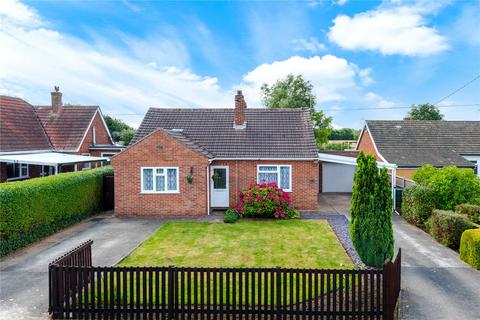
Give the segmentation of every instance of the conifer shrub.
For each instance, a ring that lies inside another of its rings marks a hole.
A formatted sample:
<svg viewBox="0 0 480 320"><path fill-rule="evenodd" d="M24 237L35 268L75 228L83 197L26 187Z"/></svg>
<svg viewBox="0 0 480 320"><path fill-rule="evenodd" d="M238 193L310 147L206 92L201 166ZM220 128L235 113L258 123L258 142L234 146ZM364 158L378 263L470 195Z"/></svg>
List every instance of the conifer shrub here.
<svg viewBox="0 0 480 320"><path fill-rule="evenodd" d="M365 155L362 151L357 158L357 170L355 172L351 206L351 217L350 232L352 241L357 252L364 263L369 266L377 267L381 267L386 259L393 259L394 244L392 222L392 197L388 174L385 168L379 170L374 155Z"/></svg>

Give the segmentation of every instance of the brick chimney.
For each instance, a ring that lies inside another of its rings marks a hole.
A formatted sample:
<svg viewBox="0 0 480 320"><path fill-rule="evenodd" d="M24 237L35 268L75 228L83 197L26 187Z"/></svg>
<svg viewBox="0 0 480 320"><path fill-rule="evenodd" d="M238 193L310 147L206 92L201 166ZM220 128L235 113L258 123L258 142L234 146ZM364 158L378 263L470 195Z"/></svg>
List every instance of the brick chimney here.
<svg viewBox="0 0 480 320"><path fill-rule="evenodd" d="M235 96L235 107L234 124L234 128L237 129L245 129L246 127L245 114L245 109L248 108L241 90L238 90L236 95Z"/></svg>
<svg viewBox="0 0 480 320"><path fill-rule="evenodd" d="M52 112L56 114L63 105L62 100L62 94L59 90L59 86L55 86L53 92L51 92L51 100Z"/></svg>

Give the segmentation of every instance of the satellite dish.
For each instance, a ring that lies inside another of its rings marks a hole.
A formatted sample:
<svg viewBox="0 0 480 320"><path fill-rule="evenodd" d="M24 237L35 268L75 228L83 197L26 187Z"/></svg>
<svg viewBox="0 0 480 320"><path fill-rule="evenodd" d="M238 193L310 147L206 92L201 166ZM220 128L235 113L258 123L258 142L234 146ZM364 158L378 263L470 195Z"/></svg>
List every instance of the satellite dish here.
<svg viewBox="0 0 480 320"><path fill-rule="evenodd" d="M120 133L117 131L113 131L112 133L112 137L116 138L120 136Z"/></svg>

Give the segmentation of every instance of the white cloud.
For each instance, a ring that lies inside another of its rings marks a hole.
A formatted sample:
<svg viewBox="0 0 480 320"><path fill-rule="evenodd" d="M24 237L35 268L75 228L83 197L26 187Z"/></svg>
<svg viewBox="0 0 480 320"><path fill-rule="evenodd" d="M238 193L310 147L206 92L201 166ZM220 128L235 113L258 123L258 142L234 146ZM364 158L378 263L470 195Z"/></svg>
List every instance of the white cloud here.
<svg viewBox="0 0 480 320"><path fill-rule="evenodd" d="M440 35L436 29L425 25L425 20L422 14L424 7L413 7L401 6L403 7L382 8L357 14L352 17L344 15L339 15L333 20L334 24L330 29L328 36L329 40L335 43L344 49L355 50L366 50L379 51L385 55L398 54L412 56L426 56L438 53L449 49L446 38Z"/></svg>
<svg viewBox="0 0 480 320"><path fill-rule="evenodd" d="M294 51L306 51L313 54L326 50L326 46L317 39L313 37L311 37L307 39L296 39L291 42L294 46Z"/></svg>
<svg viewBox="0 0 480 320"><path fill-rule="evenodd" d="M331 55L325 55L322 57L316 56L309 58L294 56L282 61L278 61L268 64L263 64L246 74L241 85L245 88L246 95L250 101L260 104L259 97L260 88L263 83L272 84L278 80L285 78L288 74L301 75L313 84L318 103L337 101L344 99L344 91L353 88L357 86L356 77L362 69L342 58Z"/></svg>
<svg viewBox="0 0 480 320"><path fill-rule="evenodd" d="M2 48L0 56L0 80L2 93L24 97L33 104L49 103L49 93L54 85L59 85L64 94L65 102L85 104L99 104L105 113L122 114L138 113L138 116L124 117L126 121L137 126L148 106L168 107L177 106L198 107L223 107L230 102L230 94L220 89L217 78L199 75L182 66L171 66L176 60L166 59L168 55L176 57L186 54L183 45L172 40L156 41L150 46L138 39L128 38L127 48L118 48L109 44L104 45L91 44L77 38L59 32L48 27L48 21L44 21L29 7L15 1L2 1L0 16L2 27L0 31L0 47ZM142 55L142 51L152 50L156 55ZM184 57L179 60L188 60Z"/></svg>
<svg viewBox="0 0 480 320"><path fill-rule="evenodd" d="M348 1L349 0L336 0L335 3L337 5L341 6L345 5Z"/></svg>
<svg viewBox="0 0 480 320"><path fill-rule="evenodd" d="M365 95L365 100L371 108L391 108L395 106L395 103L391 101L385 99L379 95L375 93L371 92L367 92Z"/></svg>

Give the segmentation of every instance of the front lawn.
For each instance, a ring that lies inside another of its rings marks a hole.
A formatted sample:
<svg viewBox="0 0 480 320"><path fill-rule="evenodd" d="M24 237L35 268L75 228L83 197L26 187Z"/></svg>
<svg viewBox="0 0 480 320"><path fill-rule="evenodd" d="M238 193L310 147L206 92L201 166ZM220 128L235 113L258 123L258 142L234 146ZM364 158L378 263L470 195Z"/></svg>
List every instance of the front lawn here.
<svg viewBox="0 0 480 320"><path fill-rule="evenodd" d="M161 227L128 256L117 265L122 266L167 266L171 265L181 267L276 267L303 268L332 268L351 269L355 267L326 220L242 220L235 224L214 223L206 222L168 222Z"/></svg>

